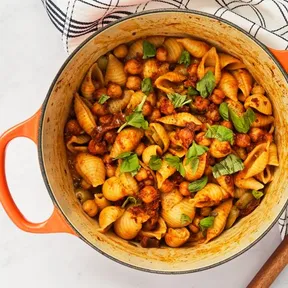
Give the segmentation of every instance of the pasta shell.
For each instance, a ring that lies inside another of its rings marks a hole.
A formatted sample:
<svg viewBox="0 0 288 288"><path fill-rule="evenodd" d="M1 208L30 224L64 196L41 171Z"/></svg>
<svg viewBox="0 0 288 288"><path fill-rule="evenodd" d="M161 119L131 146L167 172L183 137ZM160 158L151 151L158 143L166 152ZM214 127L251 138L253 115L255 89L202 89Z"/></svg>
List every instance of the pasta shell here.
<svg viewBox="0 0 288 288"><path fill-rule="evenodd" d="M164 41L165 41L165 37L163 36L150 36L149 38L148 36L146 40L150 43L152 44L157 48L163 45Z"/></svg>
<svg viewBox="0 0 288 288"><path fill-rule="evenodd" d="M263 143L256 146L248 155L244 163L245 168L242 171L244 176L242 177L245 179L250 178L260 173L264 170L268 163L269 157L269 150L270 142L266 143Z"/></svg>
<svg viewBox="0 0 288 288"><path fill-rule="evenodd" d="M135 128L129 127L124 129L117 135L117 136L113 145L111 149L110 156L113 158L115 158L121 154L121 153L133 151L139 144L144 134L143 130Z"/></svg>
<svg viewBox="0 0 288 288"><path fill-rule="evenodd" d="M178 61L179 59L183 50L183 46L179 43L178 44L177 39L173 38L166 38L163 44L167 51L167 61L173 63L179 62Z"/></svg>
<svg viewBox="0 0 288 288"><path fill-rule="evenodd" d="M143 77L146 78L154 78L156 74L157 76L158 70L158 66L159 66L156 60L157 59L149 59L145 61L143 65Z"/></svg>
<svg viewBox="0 0 288 288"><path fill-rule="evenodd" d="M242 64L242 62L238 59L228 54L224 53L220 53L218 54L219 56L221 66L221 70L222 69L228 65L235 64Z"/></svg>
<svg viewBox="0 0 288 288"><path fill-rule="evenodd" d="M222 189L219 185L211 183L208 183L202 190L198 191L193 199L195 206L200 208L205 207L209 207L214 206L218 204L223 200L230 197L229 193Z"/></svg>
<svg viewBox="0 0 288 288"><path fill-rule="evenodd" d="M226 69L229 70L235 70L239 69L246 68L245 64L244 63L240 61L241 62L233 63L232 63L226 66Z"/></svg>
<svg viewBox="0 0 288 288"><path fill-rule="evenodd" d="M221 187L223 189L230 194L231 197L234 197L234 180L232 176L230 175L223 175L217 178L216 179L216 180Z"/></svg>
<svg viewBox="0 0 288 288"><path fill-rule="evenodd" d="M264 96L265 92L265 89L260 85L256 83L255 83L252 89L251 94L263 94Z"/></svg>
<svg viewBox="0 0 288 288"><path fill-rule="evenodd" d="M143 41L144 40L141 39L137 40L133 43L132 44L129 48L128 54L127 55L127 59L130 59L138 57L142 57L143 55Z"/></svg>
<svg viewBox="0 0 288 288"><path fill-rule="evenodd" d="M124 70L124 66L121 61L120 61L112 54L111 53L108 57L108 62L106 70L105 78L105 82L106 86L109 82L111 82L115 83L121 86L124 86L126 82L127 78L126 74Z"/></svg>
<svg viewBox="0 0 288 288"><path fill-rule="evenodd" d="M234 198L239 198L245 193L248 191L247 189L235 187L234 196Z"/></svg>
<svg viewBox="0 0 288 288"><path fill-rule="evenodd" d="M111 202L105 198L103 194L101 193L96 193L98 194L94 194L94 201L96 202L97 206L99 209L99 211L101 211L105 208L109 206L111 206Z"/></svg>
<svg viewBox="0 0 288 288"><path fill-rule="evenodd" d="M202 58L209 50L209 45L204 42L187 38L183 38L181 39L177 39L177 42L182 44L187 51L194 57L198 58Z"/></svg>
<svg viewBox="0 0 288 288"><path fill-rule="evenodd" d="M80 153L76 156L75 163L75 167L80 176L88 183L92 185L94 187L96 187L103 184L105 180L105 167L103 162L100 158L87 153Z"/></svg>
<svg viewBox="0 0 288 288"><path fill-rule="evenodd" d="M100 212L99 217L99 223L100 229L98 229L98 231L104 233L108 231L113 223L120 217L123 215L124 211L125 210L118 206L110 206L106 207Z"/></svg>
<svg viewBox="0 0 288 288"><path fill-rule="evenodd" d="M221 158L226 156L230 154L232 150L230 145L228 141L222 141L222 142L216 139L213 139L212 143L210 146L209 151L212 156L216 158Z"/></svg>
<svg viewBox="0 0 288 288"><path fill-rule="evenodd" d="M85 135L73 136L71 137L67 143L66 146L69 151L73 153L83 152L87 152L88 151L88 147L83 144L87 144L90 140L92 138L88 135L84 134ZM82 145L84 146L80 146L78 145Z"/></svg>
<svg viewBox="0 0 288 288"><path fill-rule="evenodd" d="M235 185L239 188L255 190L259 190L264 188L264 185L252 177L250 178L244 179L244 177L243 170L236 175L235 179Z"/></svg>
<svg viewBox="0 0 288 288"><path fill-rule="evenodd" d="M145 148L142 154L142 161L147 165L148 165L152 155L157 155L161 156L163 152L162 151L161 147L157 145L149 145L149 146Z"/></svg>
<svg viewBox="0 0 288 288"><path fill-rule="evenodd" d="M207 229L207 234L205 243L209 242L212 239L216 237L221 234L225 227L227 220L229 214L231 210L233 204L232 199L228 199L230 200L227 200L221 204L215 209L212 211L216 214L217 212L217 215L214 220L213 226Z"/></svg>
<svg viewBox="0 0 288 288"><path fill-rule="evenodd" d="M76 116L78 122L81 127L87 134L91 135L93 131L96 127L96 123L93 115L89 108L87 106L78 94L76 92L74 100L74 109Z"/></svg>
<svg viewBox="0 0 288 288"><path fill-rule="evenodd" d="M212 47L203 57L200 62L197 71L197 75L199 79L202 79L207 71L206 69L205 71L205 67L207 67L207 61L211 63L211 62L215 63L213 72L215 76L215 80L216 84L218 84L221 78L221 69L219 57L218 55L215 47Z"/></svg>
<svg viewBox="0 0 288 288"><path fill-rule="evenodd" d="M228 72L224 71L222 71L221 79L219 83L218 88L224 92L225 96L233 100L234 101L238 101L237 95L238 93L238 83L234 76Z"/></svg>
<svg viewBox="0 0 288 288"><path fill-rule="evenodd" d="M271 166L267 165L264 170L260 173L256 175L255 174L255 178L264 184L266 184L272 181L273 179L273 175L271 170Z"/></svg>
<svg viewBox="0 0 288 288"><path fill-rule="evenodd" d="M237 219L240 213L240 210L234 205L231 209L229 214L227 220L225 227L225 229L227 229L231 228Z"/></svg>
<svg viewBox="0 0 288 288"><path fill-rule="evenodd" d="M202 154L204 155L199 156L199 164L197 169L194 174L193 169L191 163L187 164L187 158L185 157L183 161L183 165L185 170L185 179L187 179L189 181L194 181L201 178L203 176L205 169L206 165L207 153Z"/></svg>
<svg viewBox="0 0 288 288"><path fill-rule="evenodd" d="M268 165L277 166L279 166L279 162L278 158L277 147L275 143L271 143L269 147L269 154Z"/></svg>
<svg viewBox="0 0 288 288"><path fill-rule="evenodd" d="M174 93L176 88L180 86L178 85L183 85L182 83L186 78L186 76L175 72L168 72L158 77L155 81L155 87L159 89L167 94L170 93Z"/></svg>
<svg viewBox="0 0 288 288"><path fill-rule="evenodd" d="M168 231L165 236L165 243L170 247L174 248L182 246L185 242L186 243L190 236L190 233L187 228L181 228L175 229L169 228Z"/></svg>
<svg viewBox="0 0 288 288"><path fill-rule="evenodd" d="M81 94L86 98L91 99L96 89L96 88L100 88L104 87L104 78L102 72L98 66L97 62L96 64L95 62L90 68L84 78L80 88ZM97 81L98 87L95 87L95 81Z"/></svg>
<svg viewBox="0 0 288 288"><path fill-rule="evenodd" d="M239 89L241 90L245 98L249 96L252 89L252 85L253 79L250 73L245 69L240 69L231 72L232 74L235 78L237 80Z"/></svg>
<svg viewBox="0 0 288 288"><path fill-rule="evenodd" d="M165 153L169 147L170 141L169 137L165 129L161 124L157 123L150 123L149 128L149 129L145 131L145 134L151 143L154 143L158 145L162 149L163 153Z"/></svg>
<svg viewBox="0 0 288 288"><path fill-rule="evenodd" d="M120 99L113 99L108 101L108 111L112 114L118 113L123 111L126 107L130 101L131 98L134 93L134 91L132 90L124 90L123 97Z"/></svg>
<svg viewBox="0 0 288 288"><path fill-rule="evenodd" d="M127 106L127 110L132 111L139 105L145 96L145 95L142 91L138 91L134 93L133 93Z"/></svg>
<svg viewBox="0 0 288 288"><path fill-rule="evenodd" d="M227 104L229 108L231 108L239 115L243 114L245 111L245 109L242 103L238 101L234 101L230 99L228 99L224 101L227 103Z"/></svg>
<svg viewBox="0 0 288 288"><path fill-rule="evenodd" d="M187 112L180 112L182 113L178 113L162 117L162 118L157 119L157 121L163 123L163 124L172 125L180 127L185 127L187 123L193 122L194 123L197 125L202 125L202 123L198 118L191 114Z"/></svg>
<svg viewBox="0 0 288 288"><path fill-rule="evenodd" d="M156 177L158 189L160 189L164 181L176 172L176 168L170 166L167 161L163 160L160 168L156 173Z"/></svg>
<svg viewBox="0 0 288 288"><path fill-rule="evenodd" d="M154 238L153 237L159 240L164 236L167 230L167 227L165 221L164 222L163 218L159 217L156 230L150 231L145 231L141 230L139 234L141 235L139 236L145 236L150 238Z"/></svg>
<svg viewBox="0 0 288 288"><path fill-rule="evenodd" d="M180 203L183 198L182 194L176 189L173 190L173 191L166 193L161 193L161 201L162 209L165 210L169 210L173 208L176 204Z"/></svg>
<svg viewBox="0 0 288 288"><path fill-rule="evenodd" d="M274 117L272 116L268 116L257 113L255 113L256 117L255 121L251 124L251 127L255 127L257 128L266 126L272 124L274 121Z"/></svg>
<svg viewBox="0 0 288 288"><path fill-rule="evenodd" d="M172 209L166 210L162 209L161 214L161 216L165 221L168 227L176 228L180 228L189 225L193 220L196 211L193 203L191 199L185 198L183 200L171 208ZM189 217L190 221L183 221L182 218L183 214L184 214Z"/></svg>
<svg viewBox="0 0 288 288"><path fill-rule="evenodd" d="M261 94L254 94L250 96L245 100L244 107L247 109L249 107L253 108L265 115L272 115L272 106L270 100L265 96Z"/></svg>

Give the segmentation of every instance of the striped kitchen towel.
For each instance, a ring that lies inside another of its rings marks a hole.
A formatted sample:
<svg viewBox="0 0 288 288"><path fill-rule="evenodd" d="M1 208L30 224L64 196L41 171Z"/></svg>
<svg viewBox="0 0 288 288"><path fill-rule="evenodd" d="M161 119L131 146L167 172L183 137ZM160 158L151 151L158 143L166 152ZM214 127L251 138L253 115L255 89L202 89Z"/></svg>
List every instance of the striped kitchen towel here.
<svg viewBox="0 0 288 288"><path fill-rule="evenodd" d="M42 0L43 4L46 9L48 15L55 26L61 33L64 46L67 52L70 53L83 41L94 32L108 24L123 17L139 12L155 9L165 8L184 9L190 9L205 12L222 18L232 22L241 27L269 47L282 50L288 50L288 0L183 0L83 0ZM279 225L282 238L288 233L288 211L286 210L279 220Z"/></svg>

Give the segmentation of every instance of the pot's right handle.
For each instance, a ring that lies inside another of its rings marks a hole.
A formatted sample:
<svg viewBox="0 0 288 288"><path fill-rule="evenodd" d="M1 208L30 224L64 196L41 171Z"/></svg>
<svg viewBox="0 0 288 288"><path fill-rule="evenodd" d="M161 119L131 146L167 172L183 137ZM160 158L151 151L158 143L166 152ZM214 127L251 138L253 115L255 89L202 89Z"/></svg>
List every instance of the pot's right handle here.
<svg viewBox="0 0 288 288"><path fill-rule="evenodd" d="M285 70L288 74L288 50L278 50L270 48L269 49Z"/></svg>
<svg viewBox="0 0 288 288"><path fill-rule="evenodd" d="M19 228L25 231L35 233L51 233L64 232L77 235L76 234L66 221L59 210L54 205L54 210L52 214L49 219L43 222L39 223L34 223L27 220L23 215L16 205L10 193L6 178L5 169L5 156L6 148L9 142L15 138L20 137L25 137L31 139L37 145L38 135L39 120L40 118L41 110L40 110L29 119L13 127L0 136L0 202L8 215L15 225Z"/></svg>

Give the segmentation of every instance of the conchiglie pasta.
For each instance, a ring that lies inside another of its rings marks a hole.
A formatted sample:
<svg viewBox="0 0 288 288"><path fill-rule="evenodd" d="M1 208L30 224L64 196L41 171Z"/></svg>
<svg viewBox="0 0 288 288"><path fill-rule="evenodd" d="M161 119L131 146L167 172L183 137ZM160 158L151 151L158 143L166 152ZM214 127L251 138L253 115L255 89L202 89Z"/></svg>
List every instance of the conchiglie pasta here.
<svg viewBox="0 0 288 288"><path fill-rule="evenodd" d="M98 231L103 233L107 232L115 221L120 217L121 217L125 210L118 206L107 206L109 207L105 207L100 213L99 218L99 224L100 228Z"/></svg>
<svg viewBox="0 0 288 288"><path fill-rule="evenodd" d="M127 78L126 74L124 71L124 67L123 63L116 58L113 54L110 54L108 57L108 62L105 75L105 83L106 85L110 82L117 84L121 86L124 86L126 82Z"/></svg>
<svg viewBox="0 0 288 288"><path fill-rule="evenodd" d="M257 127L255 128L264 127L273 123L274 121L274 117L272 116L263 115L258 113L255 113L256 117L255 121L251 124L251 127Z"/></svg>
<svg viewBox="0 0 288 288"><path fill-rule="evenodd" d="M233 71L232 70L232 74L235 78L237 80L239 89L241 90L245 98L249 96L252 89L252 83L253 79L250 73L245 69L241 69Z"/></svg>
<svg viewBox="0 0 288 288"><path fill-rule="evenodd" d="M139 234L141 236L145 236L151 238L155 237L156 239L160 240L165 234L167 230L167 227L165 221L164 222L163 218L159 217L157 224L157 228L155 230L149 231L145 231L141 230Z"/></svg>
<svg viewBox="0 0 288 288"><path fill-rule="evenodd" d="M183 50L183 48L182 44L178 43L176 38L166 38L163 45L166 48L167 52L167 61L170 62L174 63L178 62L179 59Z"/></svg>
<svg viewBox="0 0 288 288"><path fill-rule="evenodd" d="M185 112L182 112L171 115L165 116L161 118L157 119L157 121L163 123L163 124L172 125L180 127L185 127L187 123L193 122L194 123L197 125L201 125L202 123L200 120L193 115L189 113Z"/></svg>
<svg viewBox="0 0 288 288"><path fill-rule="evenodd" d="M277 147L275 143L271 143L269 147L269 154L268 163L266 164L273 166L279 166L279 162L278 157Z"/></svg>
<svg viewBox="0 0 288 288"><path fill-rule="evenodd" d="M173 190L173 191L166 193L161 193L161 203L163 210L169 210L175 206L176 204L180 203L183 198L182 194L176 189Z"/></svg>
<svg viewBox="0 0 288 288"><path fill-rule="evenodd" d="M187 51L194 57L199 58L203 57L209 50L209 45L204 42L187 38L183 38L181 39L177 39L177 42L182 44Z"/></svg>
<svg viewBox="0 0 288 288"><path fill-rule="evenodd" d="M163 162L162 163L160 169L156 172L156 176L158 189L160 189L164 181L168 178L175 173L176 169L175 167L170 166L166 160L165 159L161 161Z"/></svg>
<svg viewBox="0 0 288 288"><path fill-rule="evenodd" d="M98 194L94 194L94 200L97 205L97 206L99 209L99 211L101 211L105 208L109 206L111 206L111 202L104 197L103 193L96 193Z"/></svg>
<svg viewBox="0 0 288 288"><path fill-rule="evenodd" d="M213 139L212 143L210 146L209 151L212 156L216 158L221 158L226 156L231 153L232 150L230 145L228 141L222 141L222 142L216 139Z"/></svg>
<svg viewBox="0 0 288 288"><path fill-rule="evenodd" d="M169 228L168 231L165 236L165 242L169 247L173 247L174 248L179 247L186 243L189 238L190 234L189 230L186 228L179 228L177 229Z"/></svg>
<svg viewBox="0 0 288 288"><path fill-rule="evenodd" d="M156 155L161 156L162 154L162 150L160 146L156 145L151 145L147 147L146 147L143 152L142 155L142 159L145 164L148 165L150 160L152 156Z"/></svg>
<svg viewBox="0 0 288 288"><path fill-rule="evenodd" d="M83 134L85 135L73 136L69 139L69 140L66 145L68 150L73 153L83 152L87 152L88 148L89 147L83 145L86 144L90 141L91 137L88 135L87 135ZM81 145L83 146L80 146Z"/></svg>
<svg viewBox="0 0 288 288"><path fill-rule="evenodd" d="M273 179L273 174L271 170L272 170L271 166L267 165L264 170L260 173L256 175L255 174L255 178L261 182L261 183L266 184L272 181Z"/></svg>
<svg viewBox="0 0 288 288"><path fill-rule="evenodd" d="M221 187L223 189L229 193L231 197L234 197L234 180L232 175L223 175L217 178L216 179L216 180Z"/></svg>
<svg viewBox="0 0 288 288"><path fill-rule="evenodd" d="M134 93L134 91L132 90L124 90L123 97L120 99L112 99L108 101L108 109L111 114L113 114L121 112L124 110L130 101L132 96Z"/></svg>
<svg viewBox="0 0 288 288"><path fill-rule="evenodd" d="M193 171L194 167L192 167L192 163L188 161L188 165L187 162L187 158L185 157L183 161L183 165L185 170L185 179L187 179L189 181L194 181L201 178L203 175L205 170L207 155L207 153L202 154L204 155L199 156L199 163L196 171L195 172Z"/></svg>
<svg viewBox="0 0 288 288"><path fill-rule="evenodd" d="M234 76L228 72L222 70L221 79L219 83L218 88L224 92L225 96L229 98L234 101L236 101L238 100L237 96L238 92L238 83Z"/></svg>
<svg viewBox="0 0 288 288"><path fill-rule="evenodd" d="M244 107L247 109L249 107L256 109L258 111L263 114L268 115L272 115L272 106L270 100L265 96L261 94L255 94L250 96L245 100Z"/></svg>
<svg viewBox="0 0 288 288"><path fill-rule="evenodd" d="M253 177L244 179L245 173L244 175L242 171L237 174L236 175L234 181L235 179L235 185L239 188L255 190L259 190L264 188L264 185L258 181L254 178Z"/></svg>
<svg viewBox="0 0 288 288"><path fill-rule="evenodd" d="M145 95L142 91L138 91L134 93L133 93L127 106L128 111L133 111L136 107L137 106L139 105L145 96Z"/></svg>
<svg viewBox="0 0 288 288"><path fill-rule="evenodd" d="M169 147L170 141L169 137L166 131L162 125L158 123L152 123L149 125L149 129L145 131L145 134L146 136L152 144L157 144L161 148L163 153L165 153Z"/></svg>
<svg viewBox="0 0 288 288"><path fill-rule="evenodd" d="M168 72L158 77L155 81L155 86L160 90L161 90L167 94L170 93L174 93L177 88L186 78L186 76L175 72Z"/></svg>

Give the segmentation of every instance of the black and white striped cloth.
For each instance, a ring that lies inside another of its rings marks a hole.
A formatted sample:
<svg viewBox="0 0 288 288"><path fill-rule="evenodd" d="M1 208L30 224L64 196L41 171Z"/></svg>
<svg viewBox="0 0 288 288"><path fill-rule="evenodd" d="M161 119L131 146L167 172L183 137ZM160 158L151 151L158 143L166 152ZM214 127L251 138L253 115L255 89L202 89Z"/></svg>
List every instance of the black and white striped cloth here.
<svg viewBox="0 0 288 288"><path fill-rule="evenodd" d="M49 17L55 26L61 33L63 43L67 53L71 53L79 44L95 31L114 21L138 12L163 8L190 9L205 12L222 18L232 22L241 27L269 47L281 50L288 50L288 0L183 0L80 0L42 0L44 6ZM286 210L279 220L279 226L282 239L288 232L288 210Z"/></svg>

